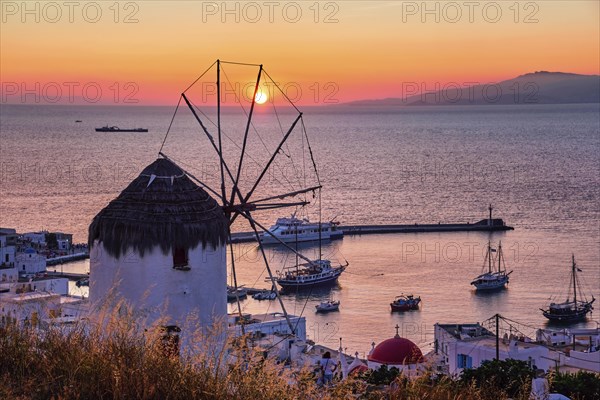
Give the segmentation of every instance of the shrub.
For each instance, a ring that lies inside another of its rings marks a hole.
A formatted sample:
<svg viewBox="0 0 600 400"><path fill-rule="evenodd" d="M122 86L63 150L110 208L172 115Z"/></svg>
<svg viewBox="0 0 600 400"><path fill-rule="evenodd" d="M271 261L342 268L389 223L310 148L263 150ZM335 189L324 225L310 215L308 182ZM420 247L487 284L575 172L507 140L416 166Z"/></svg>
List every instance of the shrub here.
<svg viewBox="0 0 600 400"><path fill-rule="evenodd" d="M573 399L582 400L591 400L600 399L600 374L583 371L579 371L575 373L552 373L549 378L551 392L562 394Z"/></svg>
<svg viewBox="0 0 600 400"><path fill-rule="evenodd" d="M504 392L509 397L514 397L523 396L525 392L529 391L531 387L531 380L535 377L535 372L525 361L511 359L499 360L484 361L479 368L464 370L461 376L461 381L465 384L473 384L479 388L483 388L488 387L490 391L496 390L500 392Z"/></svg>

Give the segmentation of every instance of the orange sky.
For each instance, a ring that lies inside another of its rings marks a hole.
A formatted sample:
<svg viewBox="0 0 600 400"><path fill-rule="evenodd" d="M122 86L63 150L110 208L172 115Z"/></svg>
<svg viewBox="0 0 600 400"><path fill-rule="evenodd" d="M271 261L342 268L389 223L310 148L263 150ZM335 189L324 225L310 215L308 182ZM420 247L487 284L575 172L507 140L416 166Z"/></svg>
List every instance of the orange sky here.
<svg viewBox="0 0 600 400"><path fill-rule="evenodd" d="M123 103L127 95L141 104L172 104L187 85L216 59L263 63L268 72L281 83L290 83L303 89L298 103L306 105L322 104L328 100L348 101L369 98L401 97L403 82L416 82L430 88L437 82L494 82L537 70L598 74L600 69L600 11L598 1L551 1L519 2L516 8L513 1L477 2L470 8L463 2L427 2L430 14L424 14L421 2L382 1L292 2L230 2L154 1L120 2L116 8L113 1L79 2L71 10L63 3L29 2L25 11L23 3L2 0L0 72L3 92L2 102L20 100L23 88L42 91L50 83L64 87L63 97L67 96L66 82L78 82L73 95L81 95L81 87L91 83L103 89L101 101ZM132 23L124 23L128 15ZM52 89L44 94L52 97Z"/></svg>

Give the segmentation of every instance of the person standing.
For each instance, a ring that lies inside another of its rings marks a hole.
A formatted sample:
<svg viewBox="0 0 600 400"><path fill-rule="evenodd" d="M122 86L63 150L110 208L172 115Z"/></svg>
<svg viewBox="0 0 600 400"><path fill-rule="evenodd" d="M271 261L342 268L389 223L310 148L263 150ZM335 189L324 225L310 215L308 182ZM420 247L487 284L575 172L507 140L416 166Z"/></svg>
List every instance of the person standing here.
<svg viewBox="0 0 600 400"><path fill-rule="evenodd" d="M320 366L321 376L320 381L322 385L328 385L332 383L333 374L337 367L336 363L331 359L331 355L329 351L326 351L323 355L320 361Z"/></svg>

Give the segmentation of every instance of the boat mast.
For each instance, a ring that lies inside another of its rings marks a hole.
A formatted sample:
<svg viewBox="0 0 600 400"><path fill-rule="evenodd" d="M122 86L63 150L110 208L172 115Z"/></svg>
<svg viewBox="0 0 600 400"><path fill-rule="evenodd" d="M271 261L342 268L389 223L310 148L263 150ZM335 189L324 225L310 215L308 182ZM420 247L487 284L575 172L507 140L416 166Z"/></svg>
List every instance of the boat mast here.
<svg viewBox="0 0 600 400"><path fill-rule="evenodd" d="M488 271L491 275L492 271L491 262L491 241L488 241L488 249L487 253L488 263Z"/></svg>
<svg viewBox="0 0 600 400"><path fill-rule="evenodd" d="M575 306L577 309L577 300L576 275L576 266L574 256L574 254L572 254L572 277L573 281L574 299Z"/></svg>
<svg viewBox="0 0 600 400"><path fill-rule="evenodd" d="M498 265L498 272L500 272L502 271L501 267L502 259L502 254L501 241L499 241L498 248L498 255L497 259ZM504 267L504 272L506 272L506 270Z"/></svg>
<svg viewBox="0 0 600 400"><path fill-rule="evenodd" d="M321 199L321 190L320 188L318 193L319 197L319 221L318 225L319 233L319 261L321 261L322 257L322 231L321 233L322 227L322 218Z"/></svg>
<svg viewBox="0 0 600 400"><path fill-rule="evenodd" d="M299 257L298 256L298 227L293 220L294 220L295 214L295 212L292 217L292 226L296 227L295 228L295 252L296 264L295 262L296 268L296 272L298 272Z"/></svg>

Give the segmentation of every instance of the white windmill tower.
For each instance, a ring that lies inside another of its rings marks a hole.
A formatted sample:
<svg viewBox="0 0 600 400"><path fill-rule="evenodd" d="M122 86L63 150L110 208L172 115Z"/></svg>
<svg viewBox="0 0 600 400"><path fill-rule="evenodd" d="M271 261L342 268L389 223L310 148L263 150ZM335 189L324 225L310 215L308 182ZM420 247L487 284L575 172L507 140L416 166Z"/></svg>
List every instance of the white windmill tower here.
<svg viewBox="0 0 600 400"><path fill-rule="evenodd" d="M164 325L183 326L187 318L196 316L201 324L208 325L226 316L226 241L228 223L220 205L173 163L161 157L148 166L123 190L121 194L98 213L89 227L90 259L90 301L97 305L107 301L119 302L124 299L132 309L150 325L159 320Z"/></svg>

